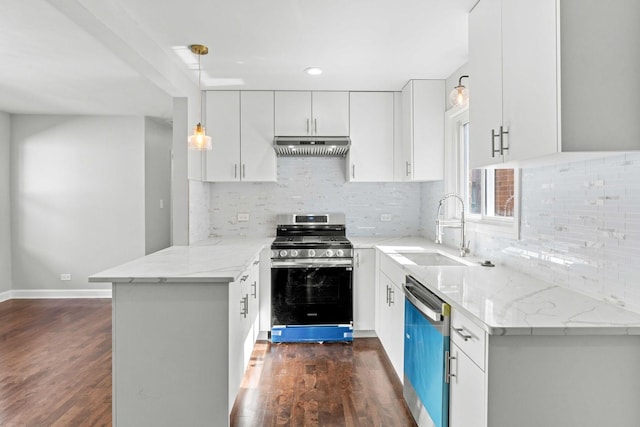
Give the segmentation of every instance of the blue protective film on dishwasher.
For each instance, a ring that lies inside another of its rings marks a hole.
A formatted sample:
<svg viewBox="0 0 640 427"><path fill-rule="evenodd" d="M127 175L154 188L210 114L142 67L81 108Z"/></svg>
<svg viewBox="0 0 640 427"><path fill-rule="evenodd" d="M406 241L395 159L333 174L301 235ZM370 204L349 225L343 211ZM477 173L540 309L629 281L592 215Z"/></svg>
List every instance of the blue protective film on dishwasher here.
<svg viewBox="0 0 640 427"><path fill-rule="evenodd" d="M449 337L444 337L442 333L442 325L434 325L426 318L418 310L412 303L405 300L405 375L410 381L418 396L436 427L448 427L448 408L449 388L445 380L445 352L449 351Z"/></svg>

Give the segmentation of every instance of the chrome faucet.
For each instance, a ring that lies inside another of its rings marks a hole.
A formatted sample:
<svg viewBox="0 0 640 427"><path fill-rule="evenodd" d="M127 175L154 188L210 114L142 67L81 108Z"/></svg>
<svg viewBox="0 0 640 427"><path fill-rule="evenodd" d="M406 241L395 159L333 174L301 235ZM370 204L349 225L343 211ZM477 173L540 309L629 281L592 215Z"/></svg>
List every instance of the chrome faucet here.
<svg viewBox="0 0 640 427"><path fill-rule="evenodd" d="M440 199L436 219L436 234L435 243L442 244L443 234L443 228L461 228L460 256L463 257L470 252L469 247L469 242L465 242L465 208L463 199L458 195L454 193L447 193ZM442 215L442 208L445 201L452 197L453 197L460 201L461 207L461 220L445 221Z"/></svg>

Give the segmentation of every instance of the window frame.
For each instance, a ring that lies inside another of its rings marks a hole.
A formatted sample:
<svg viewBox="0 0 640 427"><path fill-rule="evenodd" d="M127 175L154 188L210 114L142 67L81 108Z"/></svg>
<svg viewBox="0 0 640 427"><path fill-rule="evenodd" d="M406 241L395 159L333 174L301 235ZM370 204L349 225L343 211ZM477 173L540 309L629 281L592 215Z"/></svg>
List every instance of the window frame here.
<svg viewBox="0 0 640 427"><path fill-rule="evenodd" d="M444 187L445 193L454 193L459 194L465 198L465 218L468 228L473 227L478 231L516 239L520 239L520 200L521 172L517 164L509 164L503 163L482 168L476 168L481 170L481 214L471 213L468 204L467 192L468 187L466 167L468 154L465 150L464 129L464 124L469 122L469 106L453 107L445 112L445 162ZM492 216L487 216L487 171L497 169L514 169L514 200L512 217ZM450 199L446 205L444 214L446 219L460 219L460 205Z"/></svg>

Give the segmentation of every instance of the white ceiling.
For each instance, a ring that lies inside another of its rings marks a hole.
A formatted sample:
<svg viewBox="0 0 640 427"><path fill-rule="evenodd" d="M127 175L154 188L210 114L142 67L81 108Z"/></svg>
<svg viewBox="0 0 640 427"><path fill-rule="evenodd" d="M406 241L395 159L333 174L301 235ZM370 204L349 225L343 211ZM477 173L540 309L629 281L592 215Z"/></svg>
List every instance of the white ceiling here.
<svg viewBox="0 0 640 427"><path fill-rule="evenodd" d="M3 12L0 16L0 110L13 113L74 114L129 114L171 117L171 97L193 95L198 78L175 54L174 47L200 43L209 46L209 55L202 57L202 68L210 78L203 81L205 88L244 89L342 90L399 90L411 78L446 78L467 60L467 13L477 0L281 0L184 0L178 1L154 0L2 0ZM320 76L307 76L302 70L309 66L321 67L325 72Z"/></svg>

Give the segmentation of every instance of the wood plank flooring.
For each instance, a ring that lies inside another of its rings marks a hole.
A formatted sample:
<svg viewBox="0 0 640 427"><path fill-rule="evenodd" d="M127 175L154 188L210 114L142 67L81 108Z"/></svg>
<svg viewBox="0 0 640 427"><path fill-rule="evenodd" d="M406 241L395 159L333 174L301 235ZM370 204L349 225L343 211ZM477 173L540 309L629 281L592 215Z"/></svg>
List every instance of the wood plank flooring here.
<svg viewBox="0 0 640 427"><path fill-rule="evenodd" d="M111 426L111 300L75 300L11 300L0 303L0 426Z"/></svg>
<svg viewBox="0 0 640 427"><path fill-rule="evenodd" d="M0 303L0 426L111 426L111 300L70 299L66 300L11 300ZM231 417L232 426L288 426L292 427L333 426L415 426L402 398L401 386L378 340L374 338L355 339L353 344L272 344L260 341L253 350L252 359Z"/></svg>
<svg viewBox="0 0 640 427"><path fill-rule="evenodd" d="M231 425L239 427L270 426L354 426L386 426L416 426L402 398L402 387L377 337L354 339L353 344L336 343L314 344L272 344L260 340L256 345L238 397L231 415Z"/></svg>

